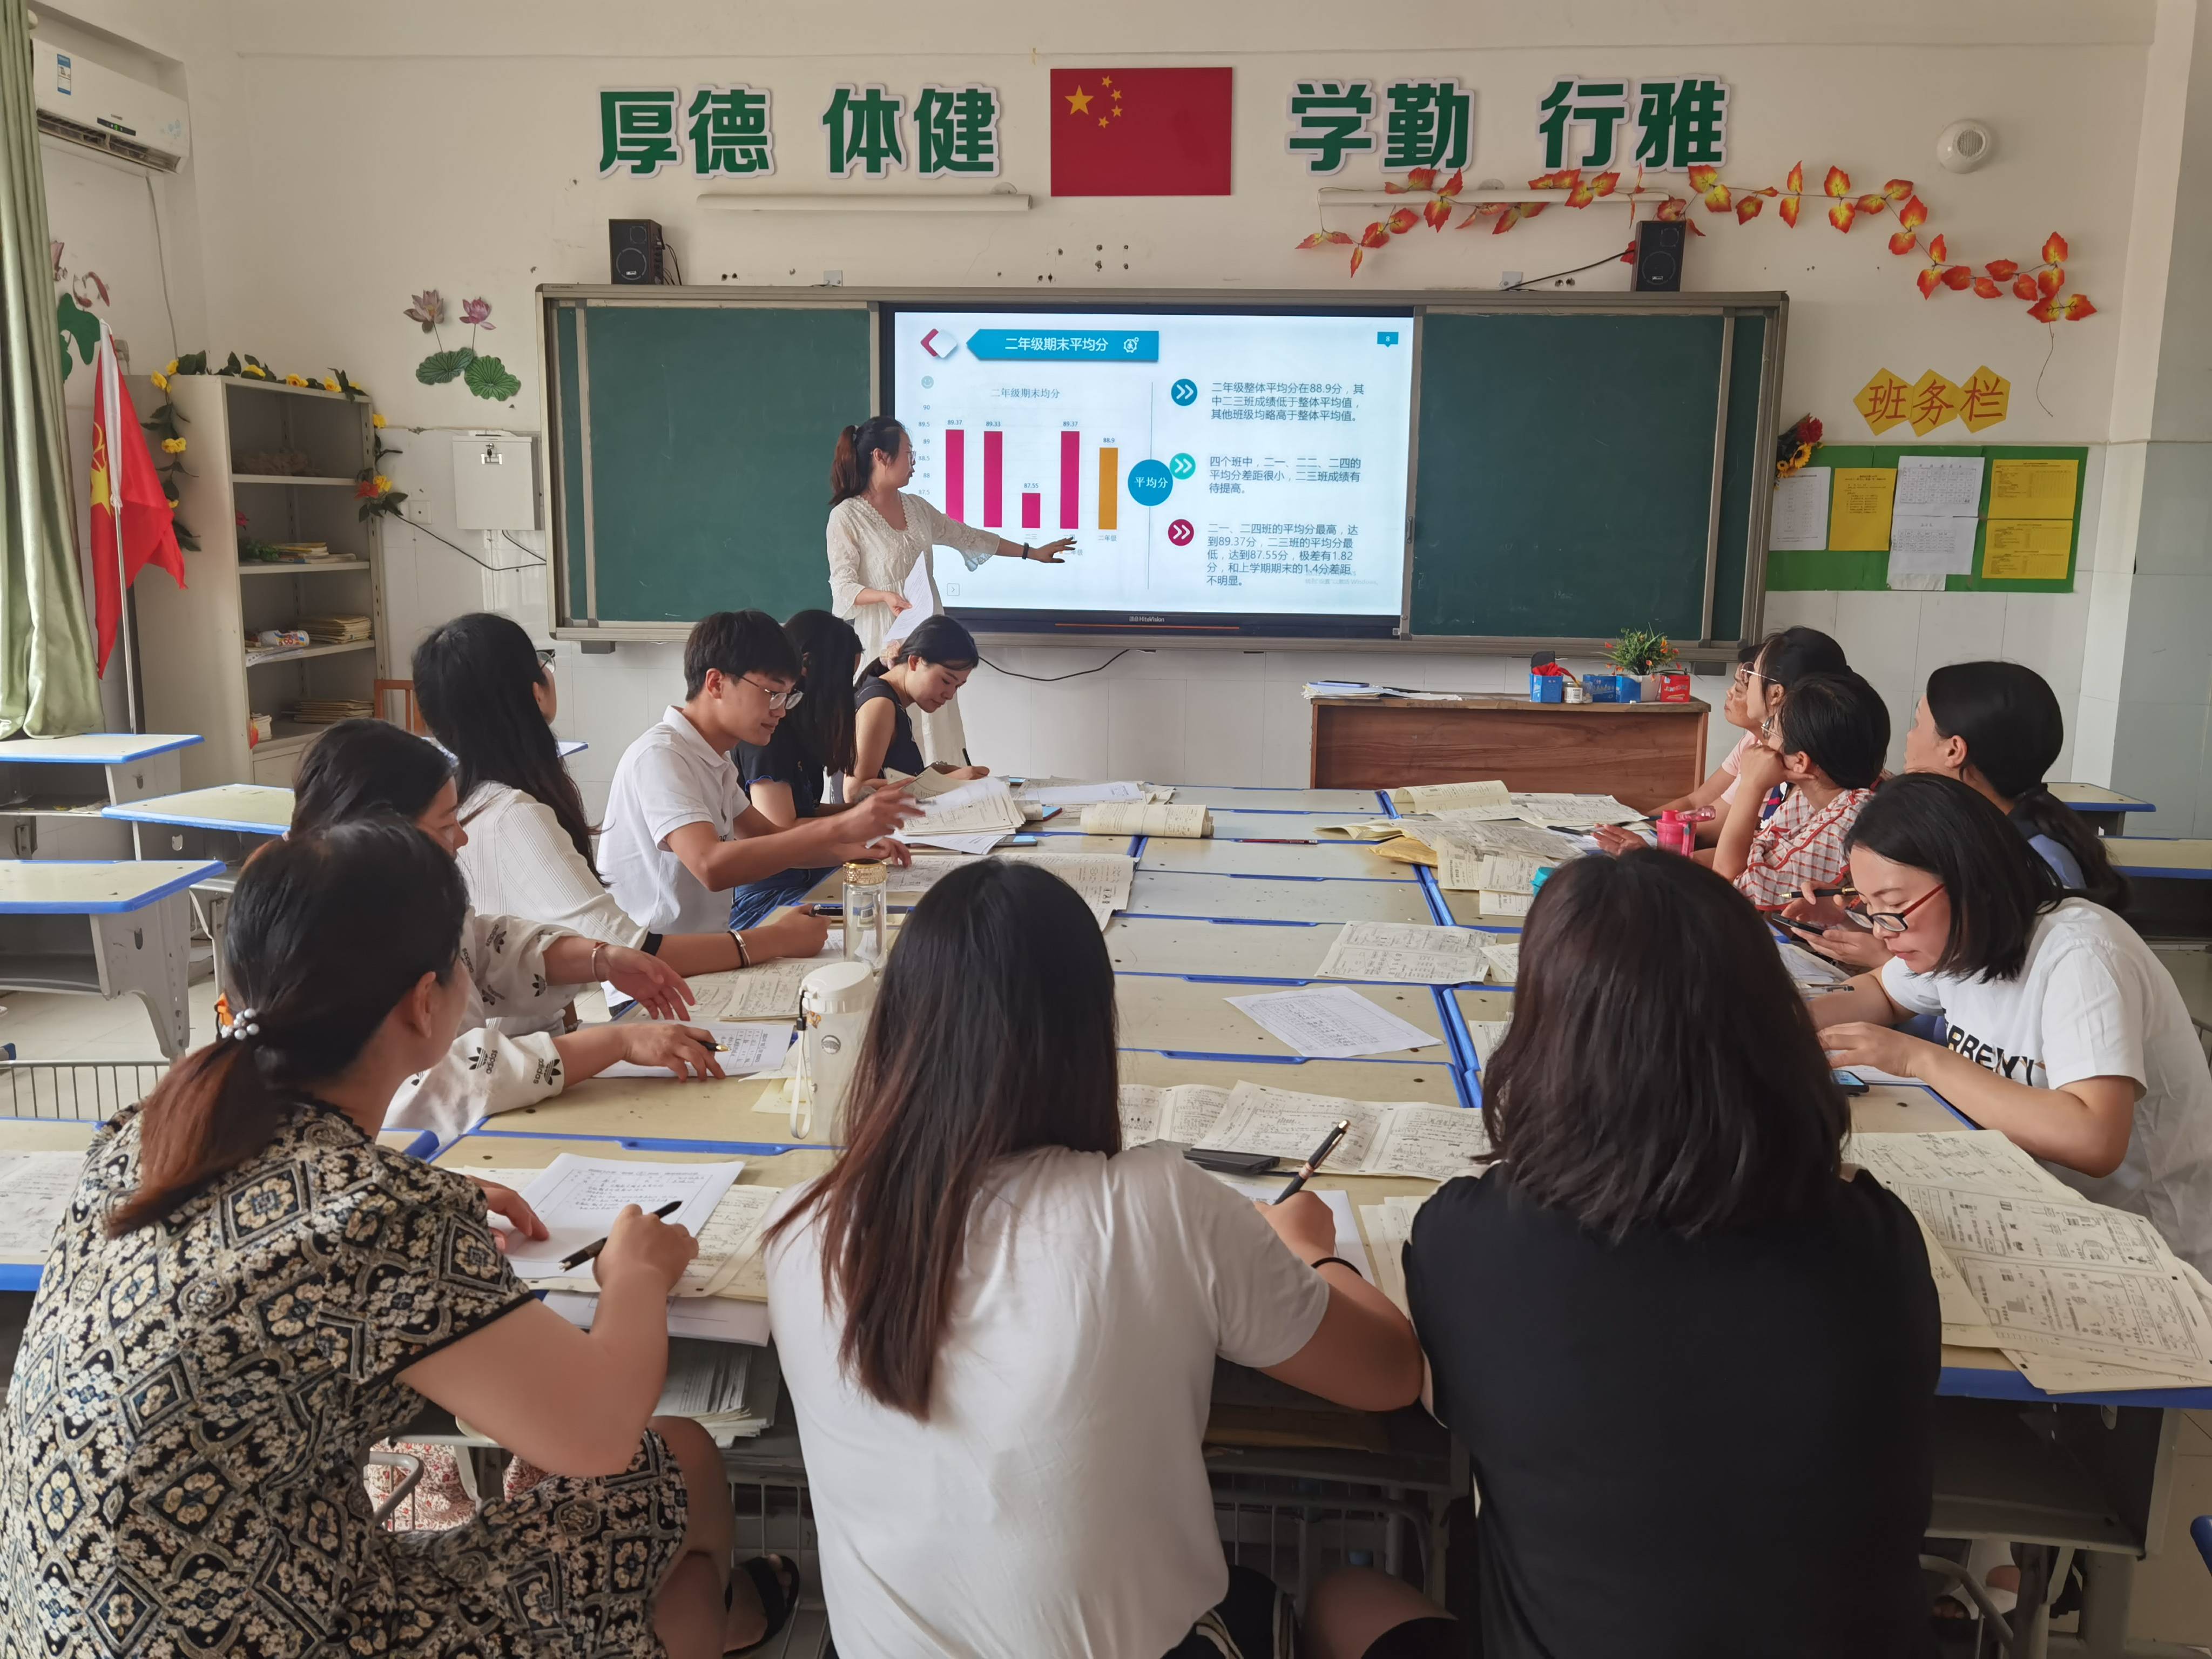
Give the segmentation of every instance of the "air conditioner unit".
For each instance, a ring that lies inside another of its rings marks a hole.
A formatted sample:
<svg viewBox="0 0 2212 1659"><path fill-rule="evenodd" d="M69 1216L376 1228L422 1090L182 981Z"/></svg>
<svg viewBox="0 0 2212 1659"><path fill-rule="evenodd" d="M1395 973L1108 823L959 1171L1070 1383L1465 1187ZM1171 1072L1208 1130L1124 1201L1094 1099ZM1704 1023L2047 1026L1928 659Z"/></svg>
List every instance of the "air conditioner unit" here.
<svg viewBox="0 0 2212 1659"><path fill-rule="evenodd" d="M190 152L187 108L183 100L67 50L33 38L33 82L39 125L42 131L155 170L174 172Z"/></svg>

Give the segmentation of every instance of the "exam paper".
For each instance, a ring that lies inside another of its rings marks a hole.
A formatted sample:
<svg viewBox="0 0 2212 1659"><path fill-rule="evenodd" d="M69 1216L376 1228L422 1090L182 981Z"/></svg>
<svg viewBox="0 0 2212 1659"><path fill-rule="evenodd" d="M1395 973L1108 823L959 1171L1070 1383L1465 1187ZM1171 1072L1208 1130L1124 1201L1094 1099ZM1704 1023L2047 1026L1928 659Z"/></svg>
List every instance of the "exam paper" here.
<svg viewBox="0 0 2212 1659"><path fill-rule="evenodd" d="M964 781L922 802L923 814L893 833L908 842L990 834L994 838L1020 830L1025 820L1004 778L988 777Z"/></svg>
<svg viewBox="0 0 2212 1659"><path fill-rule="evenodd" d="M679 1297L711 1296L765 1302L769 1295L764 1265L759 1249L760 1235L769 1212L784 1188L732 1183L698 1236L699 1254L680 1278L673 1293Z"/></svg>
<svg viewBox="0 0 2212 1659"><path fill-rule="evenodd" d="M769 1024L708 1021L703 1026L726 1051L714 1056L726 1077L739 1077L774 1071L780 1066L794 1034L791 1024ZM610 1065L595 1075L607 1079L655 1079L674 1082L679 1075L665 1066L651 1066L624 1060Z"/></svg>
<svg viewBox="0 0 2212 1659"><path fill-rule="evenodd" d="M1498 779L1475 781L1409 786L1393 788L1388 792L1392 803L1401 813L1427 813L1451 808L1510 807L1512 802L1504 783Z"/></svg>
<svg viewBox="0 0 2212 1659"><path fill-rule="evenodd" d="M1879 1133L1853 1135L1845 1157L1894 1191L1900 1186L1942 1183L1980 1192L2022 1197L2083 1200L2001 1132L1988 1129L1937 1133Z"/></svg>
<svg viewBox="0 0 2212 1659"><path fill-rule="evenodd" d="M935 598L931 585L931 553L926 548L915 563L902 590L902 597L908 602L908 609L894 617L883 636L884 644L902 640L937 610Z"/></svg>
<svg viewBox="0 0 2212 1659"><path fill-rule="evenodd" d="M1778 949L1794 982L1801 987L1831 985L1847 981L1850 976L1840 965L1796 945L1778 941Z"/></svg>
<svg viewBox="0 0 2212 1659"><path fill-rule="evenodd" d="M1041 805L1069 807L1121 801L1142 801L1147 799L1146 787L1142 782L1127 781L1048 786L1024 786L1018 793L1021 798L1035 801Z"/></svg>
<svg viewBox="0 0 2212 1659"><path fill-rule="evenodd" d="M1318 1058L1349 1058L1433 1046L1438 1040L1344 985L1331 985L1224 999L1303 1056Z"/></svg>
<svg viewBox="0 0 2212 1659"><path fill-rule="evenodd" d="M1168 1087L1122 1084L1119 1091L1119 1110L1125 1146L1141 1145L1157 1139L1195 1146L1210 1132L1228 1100L1228 1091L1196 1085L1182 1085Z"/></svg>
<svg viewBox="0 0 2212 1659"><path fill-rule="evenodd" d="M1814 550L1826 548L1828 542L1832 469L1809 466L1776 481L1770 513L1769 550Z"/></svg>
<svg viewBox="0 0 2212 1659"><path fill-rule="evenodd" d="M1315 833L1319 836L1341 837L1364 841L1385 841L1401 837L1405 830L1401 821L1385 818L1315 825Z"/></svg>
<svg viewBox="0 0 2212 1659"><path fill-rule="evenodd" d="M650 1212L672 1200L681 1200L670 1222L699 1233L744 1166L743 1161L661 1163L587 1158L563 1152L520 1193L549 1231L544 1241L510 1240L509 1261L518 1276L526 1279L556 1278L575 1271L561 1266L562 1259L606 1237L616 1216L629 1203Z"/></svg>
<svg viewBox="0 0 2212 1659"><path fill-rule="evenodd" d="M77 1188L87 1158L82 1152L35 1151L0 1153L0 1261L16 1265L43 1265L51 1252L55 1233Z"/></svg>
<svg viewBox="0 0 2212 1659"><path fill-rule="evenodd" d="M1479 1067L1486 1066L1510 1029L1510 1020L1495 1021L1467 1021L1467 1030L1474 1049Z"/></svg>
<svg viewBox="0 0 2212 1659"><path fill-rule="evenodd" d="M1418 820L1407 825L1404 834L1419 836L1434 847L1439 839L1454 842L1477 855L1513 855L1532 858L1545 865L1556 865L1582 854L1582 848L1569 836L1524 822L1480 821L1455 811L1439 815L1431 823Z"/></svg>
<svg viewBox="0 0 2212 1659"><path fill-rule="evenodd" d="M1102 931L1109 924L1115 911L1127 909L1130 900L1136 860L1125 854L1091 853L1071 854L1014 849L998 855L1003 861L1028 864L1047 870L1073 887L1091 911Z"/></svg>
<svg viewBox="0 0 2212 1659"><path fill-rule="evenodd" d="M1351 1264L1356 1271L1374 1283L1375 1268L1361 1231L1349 1194L1340 1189L1309 1188L1330 1208L1334 1224L1334 1237L1331 1253ZM1253 1181L1221 1176L1217 1172L1216 1178L1227 1187L1255 1202L1270 1203L1279 1195L1284 1183L1282 1179Z"/></svg>
<svg viewBox="0 0 2212 1659"><path fill-rule="evenodd" d="M807 975L822 963L812 958L784 958L749 968L697 975L689 981L696 1000L691 1016L704 1022L794 1019L798 1017L800 984ZM894 878L903 872L893 871Z"/></svg>
<svg viewBox="0 0 2212 1659"><path fill-rule="evenodd" d="M1182 839L1211 837L1213 830L1209 810L1199 805L1168 805L1148 802L1122 801L1096 803L1084 809L1080 822L1083 833L1095 835L1129 835Z"/></svg>
<svg viewBox="0 0 2212 1659"><path fill-rule="evenodd" d="M1438 1182L1479 1171L1490 1147L1479 1111L1418 1103L1388 1103L1353 1101L1239 1082L1201 1147L1267 1154L1292 1164L1304 1162L1340 1119L1352 1126L1322 1168L1332 1174L1401 1176Z"/></svg>
<svg viewBox="0 0 2212 1659"><path fill-rule="evenodd" d="M1502 918L1524 918L1530 914L1534 901L1533 894L1523 892L1503 892L1484 890L1479 894L1479 907L1485 915Z"/></svg>
<svg viewBox="0 0 2212 1659"><path fill-rule="evenodd" d="M1522 820L1532 824L1585 830L1601 824L1620 824L1641 822L1647 815L1607 794L1516 793L1511 799Z"/></svg>
<svg viewBox="0 0 2212 1659"><path fill-rule="evenodd" d="M1487 936L1464 929L1409 923L1356 921L1344 923L1316 974L1318 978L1405 983L1452 984L1479 981L1483 976L1482 947Z"/></svg>
<svg viewBox="0 0 2212 1659"><path fill-rule="evenodd" d="M1488 944L1482 947L1482 954L1492 981L1502 986L1511 986L1517 982L1521 947L1518 940Z"/></svg>
<svg viewBox="0 0 2212 1659"><path fill-rule="evenodd" d="M1368 1243L1374 1271L1374 1284L1410 1319L1411 1315L1403 1267L1403 1251L1409 1241L1413 1221L1426 1197L1393 1196L1376 1205L1360 1205L1358 1214Z"/></svg>
<svg viewBox="0 0 2212 1659"><path fill-rule="evenodd" d="M1011 831L993 831L971 835L927 835L910 834L902 837L910 847L929 847L970 857L988 854L1006 839Z"/></svg>

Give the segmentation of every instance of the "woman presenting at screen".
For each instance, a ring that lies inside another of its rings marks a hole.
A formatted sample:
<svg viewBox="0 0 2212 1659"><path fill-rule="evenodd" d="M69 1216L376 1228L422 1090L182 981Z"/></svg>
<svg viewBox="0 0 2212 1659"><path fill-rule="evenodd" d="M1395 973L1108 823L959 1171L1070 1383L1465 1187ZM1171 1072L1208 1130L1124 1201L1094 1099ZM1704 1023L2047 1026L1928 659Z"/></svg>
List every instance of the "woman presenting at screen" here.
<svg viewBox="0 0 2212 1659"><path fill-rule="evenodd" d="M831 509L826 531L833 611L856 628L867 660L879 657L893 620L910 606L902 592L918 560L929 570L930 549L939 544L957 549L972 571L994 555L1056 564L1074 543L1070 536L1034 548L950 519L919 495L902 493L915 469L912 448L904 427L889 416L877 416L842 431L833 458ZM914 722L925 760L957 766L965 764L964 735L956 698L932 714L914 711ZM942 610L932 570L928 577L933 610Z"/></svg>

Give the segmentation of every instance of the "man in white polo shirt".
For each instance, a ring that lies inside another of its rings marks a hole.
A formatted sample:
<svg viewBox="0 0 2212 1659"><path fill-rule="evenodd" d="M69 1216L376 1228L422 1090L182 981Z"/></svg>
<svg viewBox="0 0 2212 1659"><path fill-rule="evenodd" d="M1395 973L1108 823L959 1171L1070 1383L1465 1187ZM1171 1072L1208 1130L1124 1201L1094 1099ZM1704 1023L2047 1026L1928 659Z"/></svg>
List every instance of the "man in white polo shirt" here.
<svg viewBox="0 0 2212 1659"><path fill-rule="evenodd" d="M787 710L799 702L801 664L784 630L764 613L751 610L710 614L694 627L685 646L686 700L630 744L612 780L599 850L600 868L616 899L632 919L653 933L713 933L726 927L732 888L793 868L833 866L856 860L907 858L888 833L921 810L900 789L883 789L844 811L781 829L753 807L729 752L739 742L765 745ZM844 687L824 687L817 695L842 695Z"/></svg>

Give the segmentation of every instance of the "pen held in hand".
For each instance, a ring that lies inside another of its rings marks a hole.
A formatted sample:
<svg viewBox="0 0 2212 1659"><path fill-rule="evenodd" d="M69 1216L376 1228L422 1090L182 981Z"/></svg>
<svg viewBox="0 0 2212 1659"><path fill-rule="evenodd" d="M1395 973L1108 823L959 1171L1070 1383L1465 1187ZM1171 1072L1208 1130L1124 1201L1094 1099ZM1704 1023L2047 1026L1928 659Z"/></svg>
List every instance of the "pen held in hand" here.
<svg viewBox="0 0 2212 1659"><path fill-rule="evenodd" d="M1327 1159L1350 1128L1349 1120L1339 1120L1326 1135L1317 1149L1299 1168L1273 1203L1279 1205L1298 1192Z"/></svg>
<svg viewBox="0 0 2212 1659"><path fill-rule="evenodd" d="M562 1259L561 1266L565 1269L573 1269L595 1259L600 1255L609 1242L609 1237L603 1237ZM669 1200L651 1212L654 1218L665 1220L682 1207L683 1200Z"/></svg>

